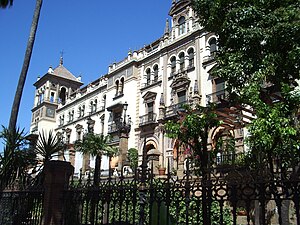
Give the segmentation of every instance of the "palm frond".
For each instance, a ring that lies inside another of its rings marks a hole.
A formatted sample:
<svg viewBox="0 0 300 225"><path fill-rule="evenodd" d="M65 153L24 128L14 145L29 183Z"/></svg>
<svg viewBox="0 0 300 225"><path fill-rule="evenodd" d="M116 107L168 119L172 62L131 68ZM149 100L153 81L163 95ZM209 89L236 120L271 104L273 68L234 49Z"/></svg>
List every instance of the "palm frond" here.
<svg viewBox="0 0 300 225"><path fill-rule="evenodd" d="M106 136L102 134L87 133L83 138L83 140L79 140L75 142L75 149L83 153L84 154L91 154L92 156L103 155L107 155L108 144L110 140L110 136ZM110 153L112 150L113 149L110 149Z"/></svg>
<svg viewBox="0 0 300 225"><path fill-rule="evenodd" d="M7 8L8 6L12 6L13 4L13 0L0 0L0 8Z"/></svg>
<svg viewBox="0 0 300 225"><path fill-rule="evenodd" d="M63 150L65 147L62 143L60 138L59 138L57 134L54 134L54 133L51 129L48 133L43 130L43 131L39 133L39 137L36 145L35 150L34 150L38 157L41 157L44 162L51 160L54 156L57 156L59 152Z"/></svg>

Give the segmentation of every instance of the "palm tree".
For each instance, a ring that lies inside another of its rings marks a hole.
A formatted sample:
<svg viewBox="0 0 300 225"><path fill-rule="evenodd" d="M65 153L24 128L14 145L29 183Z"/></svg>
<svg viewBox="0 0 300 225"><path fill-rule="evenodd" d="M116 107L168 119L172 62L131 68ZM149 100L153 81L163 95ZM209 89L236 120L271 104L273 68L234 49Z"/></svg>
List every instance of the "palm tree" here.
<svg viewBox="0 0 300 225"><path fill-rule="evenodd" d="M39 134L39 136L36 144L34 148L34 152L35 152L38 158L40 158L43 165L55 157L57 157L61 151L62 152L65 148L65 146L62 142L61 138L58 134L54 134L54 133L51 129L48 133L43 130Z"/></svg>
<svg viewBox="0 0 300 225"><path fill-rule="evenodd" d="M19 109L21 99L26 78L29 66L34 44L40 13L42 5L43 0L36 0L36 4L33 18L31 26L30 33L28 40L25 54L22 69L20 74L18 83L12 107L8 129L12 131L16 126L16 125ZM13 0L0 0L0 8L5 8L10 5L11 6L13 2Z"/></svg>
<svg viewBox="0 0 300 225"><path fill-rule="evenodd" d="M92 156L96 157L95 163L94 180L94 185L98 185L99 183L100 176L101 162L102 155L105 155L110 157L110 158L115 155L118 151L118 149L116 148L111 147L108 145L110 137L109 136L105 136L102 134L87 133L84 137L82 141L77 141L75 144L75 148L80 151L84 154L89 154Z"/></svg>
<svg viewBox="0 0 300 225"><path fill-rule="evenodd" d="M13 0L1 0L0 3L0 8L7 8L8 6L12 6L13 2Z"/></svg>
<svg viewBox="0 0 300 225"><path fill-rule="evenodd" d="M27 148L28 146L28 142L25 137L24 129L20 130L19 128L12 131L2 126L2 130L0 136L4 143L4 150L0 157L0 190L2 190L10 184L17 179L22 180L27 177L28 173L28 169L35 166L37 162L36 160L36 156L32 150Z"/></svg>

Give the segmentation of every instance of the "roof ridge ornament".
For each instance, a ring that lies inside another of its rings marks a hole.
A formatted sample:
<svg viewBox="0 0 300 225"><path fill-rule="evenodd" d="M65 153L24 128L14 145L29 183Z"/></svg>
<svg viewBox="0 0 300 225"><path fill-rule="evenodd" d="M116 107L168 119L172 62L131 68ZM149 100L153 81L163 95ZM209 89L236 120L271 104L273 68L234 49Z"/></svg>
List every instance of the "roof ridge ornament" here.
<svg viewBox="0 0 300 225"><path fill-rule="evenodd" d="M63 59L64 51L63 49L60 53L60 64L62 67L63 63Z"/></svg>

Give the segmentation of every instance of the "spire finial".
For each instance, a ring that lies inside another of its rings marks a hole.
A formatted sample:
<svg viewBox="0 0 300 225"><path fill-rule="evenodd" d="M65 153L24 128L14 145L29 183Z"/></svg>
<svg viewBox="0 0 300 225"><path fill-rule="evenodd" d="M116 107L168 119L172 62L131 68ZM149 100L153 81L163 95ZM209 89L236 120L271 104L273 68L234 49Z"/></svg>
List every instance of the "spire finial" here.
<svg viewBox="0 0 300 225"><path fill-rule="evenodd" d="M60 53L60 65L63 65L63 57L64 53L63 49Z"/></svg>

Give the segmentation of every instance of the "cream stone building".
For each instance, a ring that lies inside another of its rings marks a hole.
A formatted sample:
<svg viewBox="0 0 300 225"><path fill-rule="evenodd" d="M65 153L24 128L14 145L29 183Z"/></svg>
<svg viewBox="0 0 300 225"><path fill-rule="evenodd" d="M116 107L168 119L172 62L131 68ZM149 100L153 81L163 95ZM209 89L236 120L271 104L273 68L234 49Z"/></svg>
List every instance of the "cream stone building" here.
<svg viewBox="0 0 300 225"><path fill-rule="evenodd" d="M147 156L154 161L155 165L161 164L166 167L169 161L171 166L177 165L183 167L184 156L179 156L174 150L176 146L176 141L166 137L163 126L166 121L176 117L178 109L184 104L194 104L198 103L205 107L208 101L216 102L224 97L224 82L220 79L211 77L209 73L214 65L214 54L217 49L217 37L213 34L206 32L197 22L197 18L191 6L191 0L173 0L169 12L170 20L166 21L165 29L162 37L145 46L141 49L129 51L125 59L108 67L108 73L83 87L79 77L77 78L64 67L62 60L57 68L51 69L35 83L36 91L35 103L32 112L31 134L43 130L53 129L63 135L65 142L69 144L68 150L64 154L66 159L74 165L76 173L83 172L94 166L93 159L74 150L73 144L76 140L81 139L86 132L101 133L112 137L111 145L119 146L123 155L111 163L113 167L119 167L123 163L128 148L137 148L140 158L146 141ZM242 130L233 129L233 135L236 139L236 144L242 146ZM104 155L101 169L108 169L108 160Z"/></svg>

